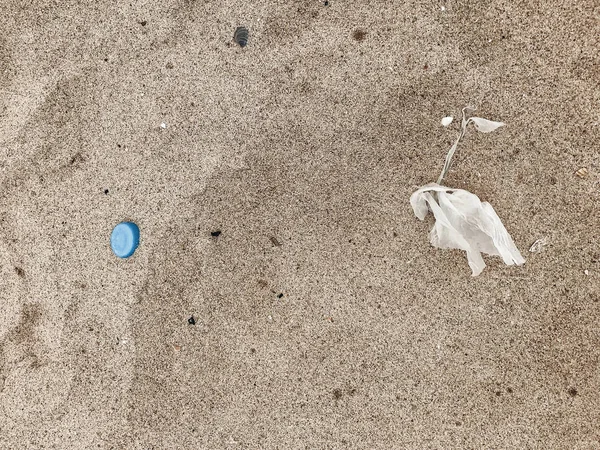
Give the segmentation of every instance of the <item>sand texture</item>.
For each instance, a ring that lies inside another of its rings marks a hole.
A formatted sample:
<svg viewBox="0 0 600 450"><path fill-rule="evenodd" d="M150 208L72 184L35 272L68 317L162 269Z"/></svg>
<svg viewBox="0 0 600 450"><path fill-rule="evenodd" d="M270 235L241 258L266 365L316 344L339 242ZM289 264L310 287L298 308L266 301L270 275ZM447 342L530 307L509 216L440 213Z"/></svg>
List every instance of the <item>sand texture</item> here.
<svg viewBox="0 0 600 450"><path fill-rule="evenodd" d="M600 449L600 4L596 1L330 1L327 7L322 1L42 1L0 0L0 449L579 449ZM475 105L480 116L507 124L492 134L468 132L444 183L470 191L492 204L528 262L522 267L506 267L498 258L486 258L487 269L474 279L462 251L432 249L427 236L434 219L416 220L408 200L414 189L436 179L459 128L460 109ZM120 260L109 249L110 230L122 220L134 220L141 229L141 244L132 259ZM251 30L248 45L242 49L231 38L240 24ZM529 253L528 248L541 237L548 241L541 252ZM450 114L456 120L446 129L439 121Z"/></svg>

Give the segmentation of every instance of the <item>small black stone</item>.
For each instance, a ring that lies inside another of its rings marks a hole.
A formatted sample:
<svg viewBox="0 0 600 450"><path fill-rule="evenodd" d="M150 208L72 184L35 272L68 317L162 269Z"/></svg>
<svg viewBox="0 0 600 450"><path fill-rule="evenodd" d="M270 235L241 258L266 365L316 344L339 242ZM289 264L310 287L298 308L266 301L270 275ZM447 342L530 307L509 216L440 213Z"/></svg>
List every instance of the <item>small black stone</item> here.
<svg viewBox="0 0 600 450"><path fill-rule="evenodd" d="M284 295L285 294L281 293L276 296L280 299L281 299Z"/></svg>
<svg viewBox="0 0 600 450"><path fill-rule="evenodd" d="M211 236L214 237L218 237L221 233L220 229L215 231L211 232Z"/></svg>
<svg viewBox="0 0 600 450"><path fill-rule="evenodd" d="M143 26L146 26L147 25L147 21L142 21L139 23Z"/></svg>
<svg viewBox="0 0 600 450"><path fill-rule="evenodd" d="M105 189L104 192L107 196L109 192L109 189Z"/></svg>
<svg viewBox="0 0 600 450"><path fill-rule="evenodd" d="M324 3L324 6L329 6L330 2L329 4L329 1L326 0Z"/></svg>
<svg viewBox="0 0 600 450"><path fill-rule="evenodd" d="M188 324L191 325L195 325L196 323L195 318L194 320L194 316L191 316L188 320Z"/></svg>

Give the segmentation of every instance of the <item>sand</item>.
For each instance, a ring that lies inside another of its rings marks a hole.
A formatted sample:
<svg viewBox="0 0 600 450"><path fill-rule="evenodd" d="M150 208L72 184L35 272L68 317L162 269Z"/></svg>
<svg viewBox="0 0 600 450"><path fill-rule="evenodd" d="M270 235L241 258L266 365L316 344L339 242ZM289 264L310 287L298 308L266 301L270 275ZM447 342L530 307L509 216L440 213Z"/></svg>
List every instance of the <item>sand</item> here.
<svg viewBox="0 0 600 450"><path fill-rule="evenodd" d="M600 123L599 9L595 0L536 2L330 1L328 7L318 1L54 2L3 0L0 21L0 449L268 449L600 449ZM528 262L522 267L508 267L492 257L482 275L473 279L463 252L431 248L427 236L434 219L419 222L407 202L414 189L436 179L460 123L442 128L441 117L458 114L463 106L475 105L480 116L508 124L493 134L467 133L445 184L468 190L491 202ZM134 220L141 229L141 244L132 259L120 260L111 253L108 236L121 220ZM249 45L242 49L231 40L240 24L250 28ZM548 241L540 253L527 252L540 237ZM581 179L574 173L585 166L589 173Z"/></svg>

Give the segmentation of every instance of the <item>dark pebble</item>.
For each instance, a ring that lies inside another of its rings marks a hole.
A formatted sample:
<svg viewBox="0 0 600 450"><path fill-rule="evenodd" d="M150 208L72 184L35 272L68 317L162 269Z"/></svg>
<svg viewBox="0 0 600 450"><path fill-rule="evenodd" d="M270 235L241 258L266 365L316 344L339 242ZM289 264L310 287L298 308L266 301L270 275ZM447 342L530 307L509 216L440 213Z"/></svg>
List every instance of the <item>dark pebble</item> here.
<svg viewBox="0 0 600 450"><path fill-rule="evenodd" d="M191 316L188 320L188 324L191 325L195 325L196 323L196 322L193 316Z"/></svg>
<svg viewBox="0 0 600 450"><path fill-rule="evenodd" d="M211 232L211 236L213 237L217 237L222 233L220 232L222 231L219 230Z"/></svg>

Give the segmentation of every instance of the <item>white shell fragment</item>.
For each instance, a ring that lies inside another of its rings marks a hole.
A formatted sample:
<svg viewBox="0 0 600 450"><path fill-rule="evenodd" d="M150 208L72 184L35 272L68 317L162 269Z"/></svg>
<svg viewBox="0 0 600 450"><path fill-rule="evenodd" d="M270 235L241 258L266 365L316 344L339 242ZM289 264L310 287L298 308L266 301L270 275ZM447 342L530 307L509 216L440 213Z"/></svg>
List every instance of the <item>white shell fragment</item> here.
<svg viewBox="0 0 600 450"><path fill-rule="evenodd" d="M453 117L451 116L446 117L442 118L441 123L441 125L445 127L449 126L452 122L453 121Z"/></svg>
<svg viewBox="0 0 600 450"><path fill-rule="evenodd" d="M529 250L529 252L533 253L537 253L541 252L547 243L546 239L544 238L540 238L535 241L531 246Z"/></svg>

